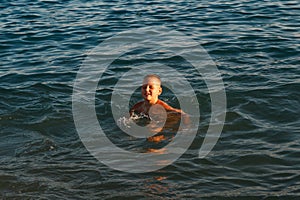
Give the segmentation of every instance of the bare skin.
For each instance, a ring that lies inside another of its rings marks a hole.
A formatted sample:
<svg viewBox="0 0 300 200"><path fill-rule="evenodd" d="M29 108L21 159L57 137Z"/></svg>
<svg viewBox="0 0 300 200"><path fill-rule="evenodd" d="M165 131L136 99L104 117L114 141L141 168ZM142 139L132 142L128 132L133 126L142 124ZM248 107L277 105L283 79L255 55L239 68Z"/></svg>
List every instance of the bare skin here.
<svg viewBox="0 0 300 200"><path fill-rule="evenodd" d="M160 80L155 77L146 77L143 82L141 93L144 100L134 105L130 110L130 114L132 114L132 112L140 113L149 114L149 111L150 107L157 104L162 106L166 111L169 111L178 113L185 114L182 110L174 108L170 106L166 103L158 99L158 97L162 92L161 84Z"/></svg>
<svg viewBox="0 0 300 200"><path fill-rule="evenodd" d="M179 109L174 108L158 98L159 96L162 92L161 82L159 78L154 75L149 75L144 78L141 93L144 100L135 104L130 110L131 117L134 113L139 114L144 114L149 115L153 114L158 116L162 115L162 110L160 109L151 109L155 107L154 105L160 105L157 107L164 108L164 112L169 112L181 114L183 116L184 124L189 124L189 117L186 113ZM166 138L162 135L158 136L154 136L147 139L150 141L158 142ZM160 137L158 138L155 137Z"/></svg>

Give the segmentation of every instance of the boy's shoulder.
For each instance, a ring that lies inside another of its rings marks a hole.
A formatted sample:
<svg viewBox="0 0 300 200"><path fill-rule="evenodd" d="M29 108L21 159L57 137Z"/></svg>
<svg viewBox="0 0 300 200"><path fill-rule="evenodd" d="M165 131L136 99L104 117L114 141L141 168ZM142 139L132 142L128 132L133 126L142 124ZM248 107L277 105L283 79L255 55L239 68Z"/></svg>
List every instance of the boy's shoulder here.
<svg viewBox="0 0 300 200"><path fill-rule="evenodd" d="M171 110L174 108L172 107L165 102L161 100L158 100L157 104L161 105L162 106L167 110Z"/></svg>
<svg viewBox="0 0 300 200"><path fill-rule="evenodd" d="M161 100L158 100L157 104L161 105L162 106L167 110L165 111L177 112L178 113L182 113L182 110L174 108L173 107L169 105L165 102Z"/></svg>

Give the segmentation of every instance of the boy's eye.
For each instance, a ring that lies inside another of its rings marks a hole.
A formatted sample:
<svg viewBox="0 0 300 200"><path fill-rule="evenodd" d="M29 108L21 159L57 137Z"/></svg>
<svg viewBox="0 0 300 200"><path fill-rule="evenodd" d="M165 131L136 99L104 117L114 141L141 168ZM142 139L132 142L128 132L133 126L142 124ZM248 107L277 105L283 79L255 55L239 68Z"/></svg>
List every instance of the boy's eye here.
<svg viewBox="0 0 300 200"><path fill-rule="evenodd" d="M146 89L147 89L148 86L144 86L141 88ZM150 89L153 89L153 86L149 86Z"/></svg>
<svg viewBox="0 0 300 200"><path fill-rule="evenodd" d="M146 86L142 86L142 89L146 90L148 86L149 88L150 89L154 89L156 87L152 85L144 85Z"/></svg>

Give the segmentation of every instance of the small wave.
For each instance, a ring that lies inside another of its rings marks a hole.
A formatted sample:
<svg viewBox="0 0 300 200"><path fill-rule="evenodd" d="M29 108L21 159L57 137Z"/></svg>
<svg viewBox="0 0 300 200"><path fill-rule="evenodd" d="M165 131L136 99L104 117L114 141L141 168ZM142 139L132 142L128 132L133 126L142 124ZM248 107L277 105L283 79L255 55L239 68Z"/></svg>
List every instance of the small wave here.
<svg viewBox="0 0 300 200"><path fill-rule="evenodd" d="M134 112L129 118L124 116L119 119L118 119L117 123L119 127L130 128L131 128L133 124L143 125L144 126L148 124L151 119L149 116L143 113L139 114L135 114Z"/></svg>

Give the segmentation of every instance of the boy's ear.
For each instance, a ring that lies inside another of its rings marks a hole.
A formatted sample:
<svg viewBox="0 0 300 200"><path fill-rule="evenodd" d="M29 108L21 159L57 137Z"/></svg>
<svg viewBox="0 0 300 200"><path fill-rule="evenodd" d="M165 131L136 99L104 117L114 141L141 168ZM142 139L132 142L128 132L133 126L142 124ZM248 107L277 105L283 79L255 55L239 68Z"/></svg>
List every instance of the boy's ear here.
<svg viewBox="0 0 300 200"><path fill-rule="evenodd" d="M162 92L162 87L160 87L159 90L159 96Z"/></svg>

